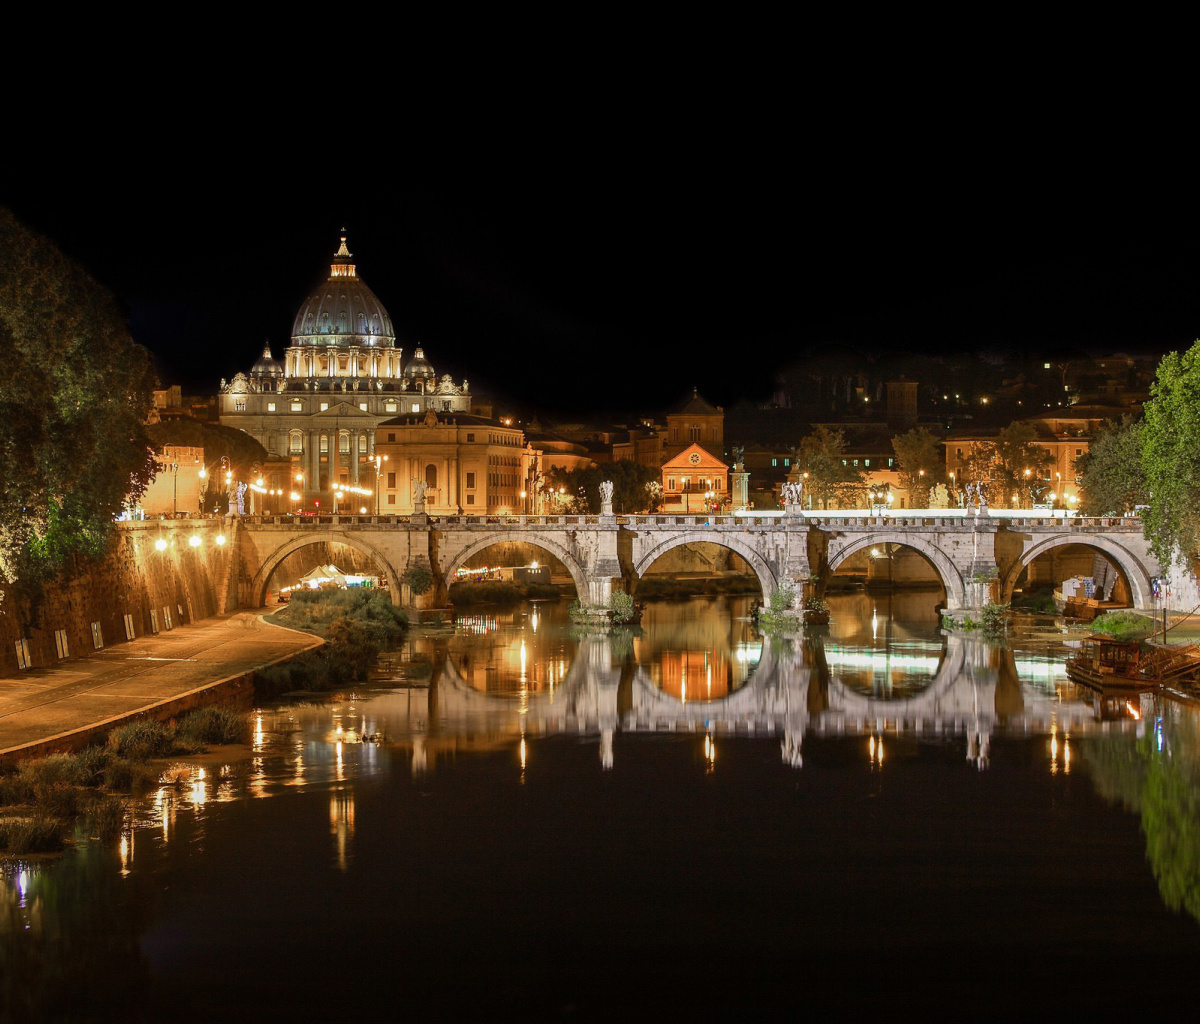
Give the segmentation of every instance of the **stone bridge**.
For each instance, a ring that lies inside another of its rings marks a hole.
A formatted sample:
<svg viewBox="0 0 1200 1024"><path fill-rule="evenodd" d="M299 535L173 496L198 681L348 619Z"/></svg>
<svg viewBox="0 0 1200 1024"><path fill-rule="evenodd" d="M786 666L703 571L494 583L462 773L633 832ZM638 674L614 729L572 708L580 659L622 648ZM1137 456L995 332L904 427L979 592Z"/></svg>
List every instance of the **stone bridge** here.
<svg viewBox="0 0 1200 1024"><path fill-rule="evenodd" d="M727 548L745 560L757 577L765 600L777 587L790 586L798 594L821 593L838 567L861 551L900 545L918 553L932 566L944 590L947 613L978 607L990 600L1008 601L1023 570L1037 557L1067 545L1087 545L1116 567L1135 608L1151 608L1151 578L1163 573L1144 539L1139 519L1107 519L969 516L942 513L866 516L808 516L793 510L784 515L482 516L297 516L247 517L237 520L235 534L237 595L240 605L262 606L273 574L287 556L306 546L326 542L342 543L369 556L389 578L396 603L413 603L397 584L412 565L429 567L436 583L429 603L442 605L456 572L493 544L518 542L534 546L552 554L570 573L581 603L599 608L608 604L614 586L635 595L639 581L659 557L682 545L704 542Z"/></svg>

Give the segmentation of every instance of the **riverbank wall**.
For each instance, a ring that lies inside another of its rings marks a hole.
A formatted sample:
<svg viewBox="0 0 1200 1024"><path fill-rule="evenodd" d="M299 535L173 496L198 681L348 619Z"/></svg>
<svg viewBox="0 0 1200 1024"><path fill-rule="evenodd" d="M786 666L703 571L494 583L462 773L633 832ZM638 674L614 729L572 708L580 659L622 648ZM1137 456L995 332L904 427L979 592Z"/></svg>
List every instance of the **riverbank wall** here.
<svg viewBox="0 0 1200 1024"><path fill-rule="evenodd" d="M237 522L223 519L133 521L117 524L107 557L95 564L85 565L46 585L39 603L19 585L0 584L0 678L17 675L25 669L51 667L80 656L139 637L168 630L231 610L236 601L232 568Z"/></svg>

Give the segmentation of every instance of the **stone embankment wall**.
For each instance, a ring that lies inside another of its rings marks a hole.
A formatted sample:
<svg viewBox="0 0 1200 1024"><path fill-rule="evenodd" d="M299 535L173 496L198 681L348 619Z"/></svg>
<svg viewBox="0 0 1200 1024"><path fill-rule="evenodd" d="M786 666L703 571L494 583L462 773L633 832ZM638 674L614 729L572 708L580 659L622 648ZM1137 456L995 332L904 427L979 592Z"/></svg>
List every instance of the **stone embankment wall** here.
<svg viewBox="0 0 1200 1024"><path fill-rule="evenodd" d="M105 648L126 641L129 627L137 637L225 612L232 606L235 592L229 567L235 538L232 526L223 519L130 522L118 524L107 558L71 577L47 585L40 606L35 608L19 585L0 584L0 677L19 673L18 642L24 640L32 668L61 665L60 642L65 639L68 659L96 651L97 638ZM166 543L162 551L156 545L160 540Z"/></svg>

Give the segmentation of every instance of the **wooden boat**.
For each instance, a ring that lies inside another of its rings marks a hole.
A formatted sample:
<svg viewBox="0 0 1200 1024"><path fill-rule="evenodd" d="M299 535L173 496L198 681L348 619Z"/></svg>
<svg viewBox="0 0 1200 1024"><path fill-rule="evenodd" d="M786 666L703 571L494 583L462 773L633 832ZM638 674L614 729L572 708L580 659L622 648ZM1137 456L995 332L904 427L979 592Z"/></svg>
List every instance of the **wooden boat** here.
<svg viewBox="0 0 1200 1024"><path fill-rule="evenodd" d="M1072 680L1095 688L1108 689L1123 687L1143 689L1182 682L1196 677L1200 670L1200 644L1166 645L1144 640L1119 640L1104 635L1094 634L1083 640L1080 649L1066 661L1066 673Z"/></svg>

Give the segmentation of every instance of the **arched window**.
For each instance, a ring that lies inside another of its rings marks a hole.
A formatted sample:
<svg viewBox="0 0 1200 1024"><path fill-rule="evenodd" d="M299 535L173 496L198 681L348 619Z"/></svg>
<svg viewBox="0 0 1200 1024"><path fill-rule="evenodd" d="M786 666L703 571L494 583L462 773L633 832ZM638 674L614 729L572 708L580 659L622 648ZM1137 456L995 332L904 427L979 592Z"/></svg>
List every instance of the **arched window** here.
<svg viewBox="0 0 1200 1024"><path fill-rule="evenodd" d="M432 464L428 464L425 469L425 481L428 487L432 489L437 487L437 467Z"/></svg>

